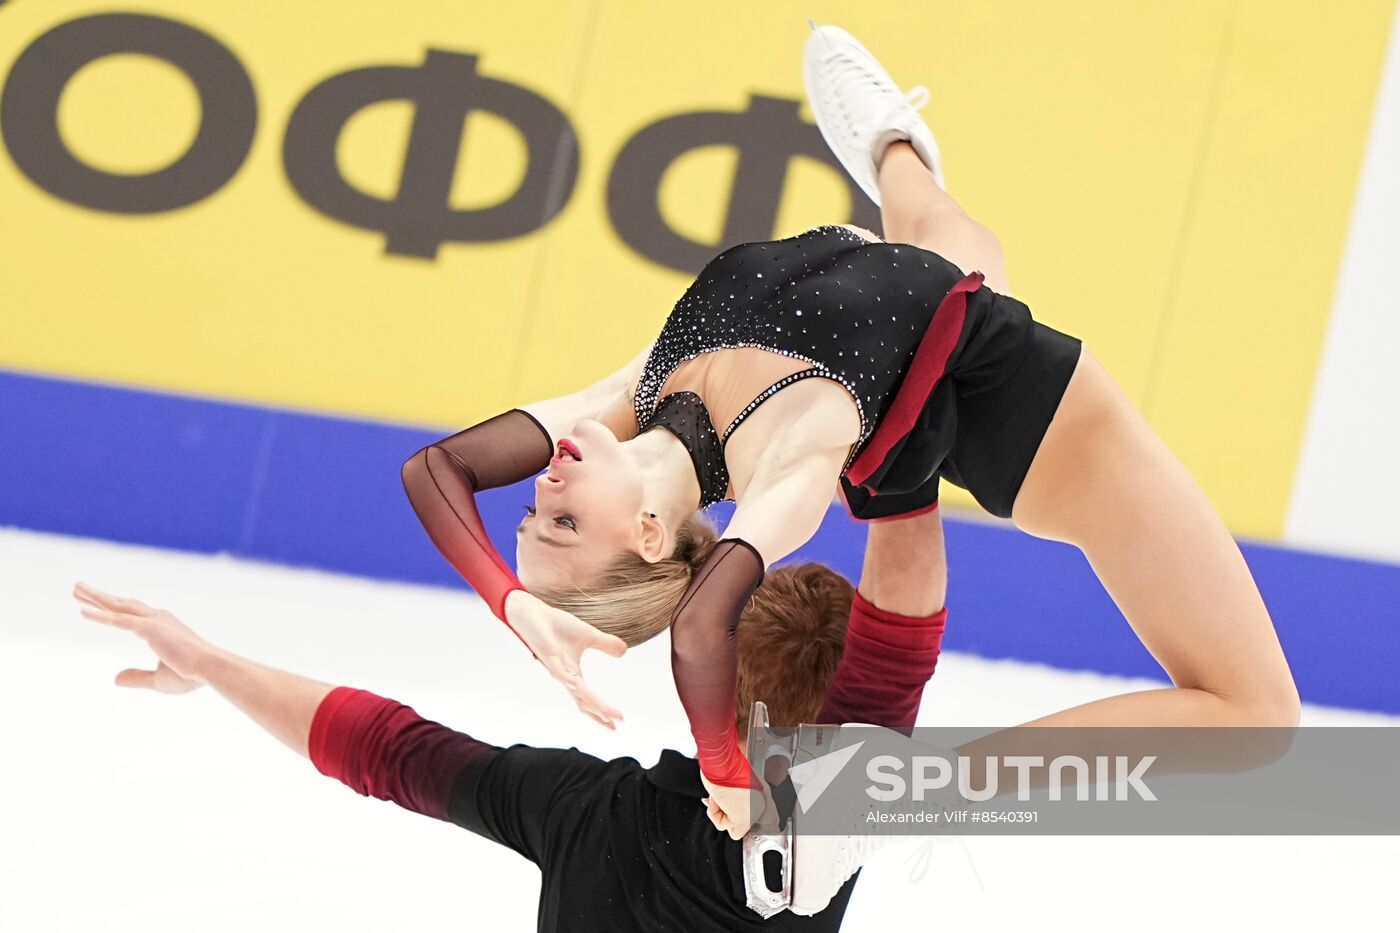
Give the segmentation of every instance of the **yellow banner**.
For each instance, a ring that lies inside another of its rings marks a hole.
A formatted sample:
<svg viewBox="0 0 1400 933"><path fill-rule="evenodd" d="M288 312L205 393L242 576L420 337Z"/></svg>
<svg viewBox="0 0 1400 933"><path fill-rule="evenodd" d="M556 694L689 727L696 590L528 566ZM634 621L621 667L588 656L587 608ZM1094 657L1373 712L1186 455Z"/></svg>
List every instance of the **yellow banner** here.
<svg viewBox="0 0 1400 933"><path fill-rule="evenodd" d="M623 363L651 338L696 269L723 245L850 219L878 227L878 216L834 167L807 115L799 77L805 14L843 24L869 44L900 82L932 89L927 115L944 150L951 192L1002 237L1016 294L1044 321L1083 338L1109 365L1241 534L1272 536L1280 530L1383 56L1391 0L1348 3L1345 15L1316 17L1313 3L982 3L862 4L776 2L690 6L636 2L529 4L189 4L152 0L134 14L103 3L14 0L0 5L1 208L0 366L380 419L456 427L541 396L574 389Z"/></svg>

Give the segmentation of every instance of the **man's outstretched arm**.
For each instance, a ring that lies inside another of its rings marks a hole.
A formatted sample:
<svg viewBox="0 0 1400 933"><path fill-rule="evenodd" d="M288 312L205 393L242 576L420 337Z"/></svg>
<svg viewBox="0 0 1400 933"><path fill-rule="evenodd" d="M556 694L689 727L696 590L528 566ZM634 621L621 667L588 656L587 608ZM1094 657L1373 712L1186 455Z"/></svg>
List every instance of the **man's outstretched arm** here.
<svg viewBox="0 0 1400 933"><path fill-rule="evenodd" d="M860 582L851 609L843 655L818 717L819 722L862 722L894 728L913 727L924 688L935 669L946 621L947 568L940 509L905 519L870 524Z"/></svg>
<svg viewBox="0 0 1400 933"><path fill-rule="evenodd" d="M117 685L147 688L170 694L186 693L206 683L288 747L310 760L325 775L338 779L362 795L377 797L434 818L448 820L453 782L468 766L498 752L498 748L424 719L408 706L363 690L338 686L263 665L210 644L170 613L79 584L74 592L85 617L129 631L146 641L160 658L155 671L124 670L116 678Z"/></svg>
<svg viewBox="0 0 1400 933"><path fill-rule="evenodd" d="M293 751L308 757L308 740L312 721L319 704L334 689L333 685L271 668L232 654L206 641L168 611L152 608L137 600L112 595L79 582L73 592L84 617L131 632L148 644L160 660L155 670L124 669L114 680L120 686L151 689L161 693L182 694L208 684Z"/></svg>

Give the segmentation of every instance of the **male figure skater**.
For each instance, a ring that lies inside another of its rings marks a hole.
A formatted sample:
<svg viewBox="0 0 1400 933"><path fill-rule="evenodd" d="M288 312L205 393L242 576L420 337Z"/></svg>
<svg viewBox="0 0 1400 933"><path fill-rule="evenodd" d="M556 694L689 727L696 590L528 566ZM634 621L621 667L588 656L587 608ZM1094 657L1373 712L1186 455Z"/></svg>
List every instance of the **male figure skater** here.
<svg viewBox="0 0 1400 933"><path fill-rule="evenodd" d="M270 668L207 643L170 613L78 584L74 593L86 618L126 629L146 641L160 659L154 670L122 670L115 683L178 695L208 684L289 747L362 795L390 800L406 809L453 823L508 847L537 864L543 873L537 923L540 931L634 931L838 930L855 881L817 857L803 861L800 835L796 842L793 909L765 921L746 906L741 843L715 830L707 816L697 760L667 749L650 769L629 758L604 761L576 750L493 745L419 717L412 709L388 698ZM895 728L913 725L924 685L934 670L945 621L946 565L938 510L923 515L870 525L861 579L848 616L804 621L813 637L796 640L784 619L750 615L741 630L740 712L746 713L755 698L769 703L775 725L804 721L869 723Z"/></svg>

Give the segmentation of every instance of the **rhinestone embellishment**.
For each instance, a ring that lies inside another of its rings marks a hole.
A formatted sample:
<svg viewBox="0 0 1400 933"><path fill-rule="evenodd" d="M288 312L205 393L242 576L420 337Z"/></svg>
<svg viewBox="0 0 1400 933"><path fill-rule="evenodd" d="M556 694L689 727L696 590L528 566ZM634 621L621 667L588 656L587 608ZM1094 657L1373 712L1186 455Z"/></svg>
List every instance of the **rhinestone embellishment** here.
<svg viewBox="0 0 1400 933"><path fill-rule="evenodd" d="M738 244L719 254L704 268L673 307L643 367L632 402L638 425L655 426L663 402L684 391L695 403L685 405L685 426L666 424L676 413L666 412L661 424L693 433L688 446L704 489L727 491L729 474L721 456L726 442L749 415L778 392L801 379L820 376L840 383L856 405L861 430L843 468L843 473L872 434L885 407L894 394L941 297L952 283L944 284L950 264L902 263L911 248L872 241L842 225L823 225L782 240ZM659 399L662 388L679 366L708 352L753 347L807 363L810 368L788 375L763 390L718 434L701 398L693 392L678 389ZM877 307L891 318L888 325L872 313ZM915 259L934 255L915 248ZM751 268L761 261L764 273Z"/></svg>

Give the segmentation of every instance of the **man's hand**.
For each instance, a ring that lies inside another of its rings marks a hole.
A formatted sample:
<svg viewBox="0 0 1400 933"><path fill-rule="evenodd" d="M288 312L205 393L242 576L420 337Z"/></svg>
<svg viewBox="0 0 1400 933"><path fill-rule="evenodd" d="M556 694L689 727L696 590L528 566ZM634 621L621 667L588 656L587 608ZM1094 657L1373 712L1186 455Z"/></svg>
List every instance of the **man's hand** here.
<svg viewBox="0 0 1400 933"><path fill-rule="evenodd" d="M625 642L616 636L605 633L567 612L551 606L524 590L516 590L507 595L505 606L508 624L514 629L552 676L566 687L579 709L586 715L610 729L623 719L621 712L603 702L585 682L581 673L581 655L591 647L614 657L621 657L627 649Z"/></svg>
<svg viewBox="0 0 1400 933"><path fill-rule="evenodd" d="M192 691L205 683L198 673L201 664L215 649L168 611L151 608L136 600L113 596L83 583L76 583L73 595L83 606L80 613L86 618L129 631L144 640L157 655L159 662L154 670L126 669L117 674L115 682L119 686L151 689L161 693L180 694Z"/></svg>

